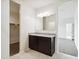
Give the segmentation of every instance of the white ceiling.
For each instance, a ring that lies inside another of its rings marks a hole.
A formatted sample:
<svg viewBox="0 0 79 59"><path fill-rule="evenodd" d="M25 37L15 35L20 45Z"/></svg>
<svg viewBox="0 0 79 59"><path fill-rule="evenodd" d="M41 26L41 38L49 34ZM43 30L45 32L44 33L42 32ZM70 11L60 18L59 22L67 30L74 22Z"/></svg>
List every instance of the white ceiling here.
<svg viewBox="0 0 79 59"><path fill-rule="evenodd" d="M55 0L27 0L28 3L34 8L38 8L43 7L49 4L54 3L57 1Z"/></svg>
<svg viewBox="0 0 79 59"><path fill-rule="evenodd" d="M62 3L67 1L71 1L69 0L11 0L13 1L20 4L24 1L26 4L30 4L28 5L36 9L39 8L46 6L50 4L57 5L58 3ZM13 11L15 9L18 9L13 7L12 6ZM14 7L16 5L15 3Z"/></svg>
<svg viewBox="0 0 79 59"><path fill-rule="evenodd" d="M12 0L14 1L20 4L21 4L22 1L26 1L26 3L27 3L34 8L38 8L43 7L47 5L52 3L55 4L56 3L70 1L68 0Z"/></svg>
<svg viewBox="0 0 79 59"><path fill-rule="evenodd" d="M15 1L17 3L21 4L22 1L26 1L26 3L27 3L34 8L39 8L47 5L53 3L54 3L58 0L12 0Z"/></svg>

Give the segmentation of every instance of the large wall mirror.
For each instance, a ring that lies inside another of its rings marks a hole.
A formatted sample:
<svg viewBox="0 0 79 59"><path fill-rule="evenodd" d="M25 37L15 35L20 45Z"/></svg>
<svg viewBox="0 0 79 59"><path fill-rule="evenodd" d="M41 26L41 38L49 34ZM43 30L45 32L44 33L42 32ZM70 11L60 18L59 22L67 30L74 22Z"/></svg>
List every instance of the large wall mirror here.
<svg viewBox="0 0 79 59"><path fill-rule="evenodd" d="M45 32L50 33L48 32L52 33L56 33L57 29L56 31L57 24L56 26L57 20L57 14L56 1L55 2L44 6L45 7L37 8L36 11L37 16L36 25L37 23L36 27L36 31L39 32L44 32L47 33ZM39 27L39 28L38 29L38 27Z"/></svg>
<svg viewBox="0 0 79 59"><path fill-rule="evenodd" d="M44 17L43 18L43 30L46 31L51 31L55 32L56 30L56 15L52 15Z"/></svg>

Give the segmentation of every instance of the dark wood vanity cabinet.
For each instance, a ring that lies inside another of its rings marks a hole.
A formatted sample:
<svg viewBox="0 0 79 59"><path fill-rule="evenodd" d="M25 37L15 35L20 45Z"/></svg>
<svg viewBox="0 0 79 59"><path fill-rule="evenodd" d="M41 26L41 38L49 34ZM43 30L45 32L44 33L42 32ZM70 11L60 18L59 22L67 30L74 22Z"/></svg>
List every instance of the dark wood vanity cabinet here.
<svg viewBox="0 0 79 59"><path fill-rule="evenodd" d="M55 51L55 37L50 38L52 37L47 37L39 36L29 35L29 48L30 48L37 51L41 52L50 56L52 56Z"/></svg>
<svg viewBox="0 0 79 59"><path fill-rule="evenodd" d="M33 36L29 35L29 48L36 50L38 50L38 43L37 36Z"/></svg>

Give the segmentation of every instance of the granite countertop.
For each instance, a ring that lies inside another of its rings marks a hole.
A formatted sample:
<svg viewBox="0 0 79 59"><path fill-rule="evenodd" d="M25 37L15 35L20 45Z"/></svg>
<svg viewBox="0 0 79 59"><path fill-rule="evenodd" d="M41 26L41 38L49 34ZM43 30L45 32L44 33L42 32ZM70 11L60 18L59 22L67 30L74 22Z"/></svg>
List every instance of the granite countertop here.
<svg viewBox="0 0 79 59"><path fill-rule="evenodd" d="M41 36L46 37L55 37L55 34L54 33L50 34L52 33L29 33L29 35Z"/></svg>

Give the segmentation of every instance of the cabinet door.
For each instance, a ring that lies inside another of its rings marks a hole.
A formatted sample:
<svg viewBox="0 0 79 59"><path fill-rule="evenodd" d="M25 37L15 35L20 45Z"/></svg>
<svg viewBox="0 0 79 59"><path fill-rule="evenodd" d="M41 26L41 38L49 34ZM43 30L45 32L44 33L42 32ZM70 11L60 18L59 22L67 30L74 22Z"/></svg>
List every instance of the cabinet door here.
<svg viewBox="0 0 79 59"><path fill-rule="evenodd" d="M29 48L36 50L38 50L38 41L37 36L35 36L29 35Z"/></svg>
<svg viewBox="0 0 79 59"><path fill-rule="evenodd" d="M45 53L46 54L50 54L50 52L51 40L50 42L51 39L47 37L39 37L39 43L38 47L39 51Z"/></svg>

